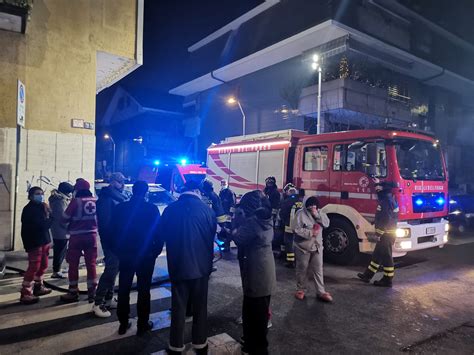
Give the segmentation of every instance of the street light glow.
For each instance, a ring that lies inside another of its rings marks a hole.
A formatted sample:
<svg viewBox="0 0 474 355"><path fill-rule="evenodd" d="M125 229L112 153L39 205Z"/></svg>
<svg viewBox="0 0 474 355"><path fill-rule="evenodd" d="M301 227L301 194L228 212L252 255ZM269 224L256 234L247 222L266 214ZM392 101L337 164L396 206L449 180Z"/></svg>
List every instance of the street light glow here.
<svg viewBox="0 0 474 355"><path fill-rule="evenodd" d="M315 61L316 63L319 62L319 58L318 54L314 54L312 58L314 63Z"/></svg>
<svg viewBox="0 0 474 355"><path fill-rule="evenodd" d="M108 134L104 134L104 139L110 139L110 135Z"/></svg>
<svg viewBox="0 0 474 355"><path fill-rule="evenodd" d="M312 68L313 70L317 70L319 68L319 64L315 62L312 63Z"/></svg>
<svg viewBox="0 0 474 355"><path fill-rule="evenodd" d="M237 101L235 97L229 97L227 101L228 104L232 104L231 105L236 103Z"/></svg>

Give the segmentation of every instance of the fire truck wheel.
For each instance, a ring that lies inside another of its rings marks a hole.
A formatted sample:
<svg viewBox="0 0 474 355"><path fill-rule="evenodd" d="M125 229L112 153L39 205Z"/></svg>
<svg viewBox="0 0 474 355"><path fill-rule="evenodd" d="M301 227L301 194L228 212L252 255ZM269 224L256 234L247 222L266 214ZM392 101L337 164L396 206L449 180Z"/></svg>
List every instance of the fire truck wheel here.
<svg viewBox="0 0 474 355"><path fill-rule="evenodd" d="M359 245L356 232L352 224L343 218L334 216L336 217L330 217L330 226L325 230L323 235L324 253L325 260L337 264L344 265L351 264L357 258Z"/></svg>

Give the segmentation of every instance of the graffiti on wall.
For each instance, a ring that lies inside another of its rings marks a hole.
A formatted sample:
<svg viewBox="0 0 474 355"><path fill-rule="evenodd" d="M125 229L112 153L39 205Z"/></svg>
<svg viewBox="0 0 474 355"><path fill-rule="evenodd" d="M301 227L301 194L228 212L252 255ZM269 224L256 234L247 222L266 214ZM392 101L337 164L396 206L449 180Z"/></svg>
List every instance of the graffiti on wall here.
<svg viewBox="0 0 474 355"><path fill-rule="evenodd" d="M49 177L45 175L40 175L36 178L33 174L30 180L26 179L26 191L27 193L30 189L30 188L34 186L38 186L44 190L44 192L47 192L48 190L52 190L57 188L60 182L64 182L65 181L71 183L73 183L68 179L62 179L55 177Z"/></svg>

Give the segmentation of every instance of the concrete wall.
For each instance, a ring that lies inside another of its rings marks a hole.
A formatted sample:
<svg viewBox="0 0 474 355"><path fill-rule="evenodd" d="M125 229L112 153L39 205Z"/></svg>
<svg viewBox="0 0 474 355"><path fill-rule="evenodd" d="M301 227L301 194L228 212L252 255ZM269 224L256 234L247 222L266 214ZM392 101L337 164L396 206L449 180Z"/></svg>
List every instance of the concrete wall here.
<svg viewBox="0 0 474 355"><path fill-rule="evenodd" d="M94 130L77 129L71 128L71 119L75 118L90 122L95 122L97 51L106 52L131 61L135 61L137 0L35 0L25 35L2 31L0 36L0 172L5 180L5 185L0 178L0 249L11 249L13 221L13 204L16 146L16 112L17 80L21 80L26 85L26 129L22 129L21 139L16 240L15 249L22 249L19 231L19 218L21 210L26 203L26 191L29 186L38 185L48 189L47 197L53 185L65 180L73 181L80 176L90 180L94 179L95 143Z"/></svg>

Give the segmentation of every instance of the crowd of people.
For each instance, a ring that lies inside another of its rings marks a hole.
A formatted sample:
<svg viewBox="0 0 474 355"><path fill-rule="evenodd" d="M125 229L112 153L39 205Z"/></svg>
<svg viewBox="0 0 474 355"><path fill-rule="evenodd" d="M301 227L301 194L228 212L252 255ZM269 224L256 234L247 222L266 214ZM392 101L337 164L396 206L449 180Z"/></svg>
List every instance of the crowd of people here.
<svg viewBox="0 0 474 355"><path fill-rule="evenodd" d="M24 207L21 219L23 244L28 254L28 268L25 273L20 298L23 304L37 303L41 296L52 292L44 286L43 278L48 267L49 247L53 244L53 278L65 278L60 269L65 257L68 264L69 291L61 296L62 302L75 302L79 300L79 262L83 255L87 270L87 296L96 317L110 317L112 309L116 308L119 321L119 334L125 334L130 327L130 294L135 274L137 279L137 335L141 336L154 328L150 319L150 291L156 259L165 247L172 295L171 323L168 354L180 354L184 349L184 330L186 317L193 316L192 344L197 354L207 354L207 302L209 278L213 270L214 246L216 238L223 252L229 252L232 240L236 244L243 289L242 322L243 327L242 352L253 354L268 354L267 333L271 316L270 301L276 282L273 244L281 244L280 253L288 268L295 268L296 299L303 300L308 293L308 278L314 282L317 300L332 302L334 297L325 289L323 274L323 229L329 226L330 220L315 196L304 197L293 184L287 184L280 193L274 177L267 177L264 191L256 190L244 194L239 202L226 181L222 180L219 196L208 179L202 182L188 181L178 199L166 208L162 216L156 206L147 201L148 183L139 180L134 184L132 197L128 201L123 192L125 177L120 173L114 173L109 180L110 184L101 190L97 199L92 195L90 183L83 179L77 179L75 185L64 182L51 192L49 204L45 203L44 191L39 187L32 187L28 192L29 203ZM381 266L385 274L382 279L373 283L378 286L391 286L394 272L391 250L394 240L393 232L397 221L398 207L391 194L392 184L375 180L379 200L375 220L377 245L368 269L357 277L368 283ZM98 235L102 246L105 264L104 272L98 281L96 269ZM118 298L113 297L117 276L119 275Z"/></svg>

